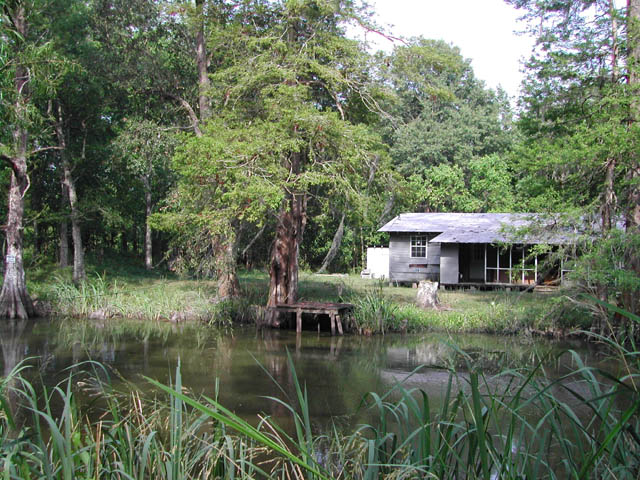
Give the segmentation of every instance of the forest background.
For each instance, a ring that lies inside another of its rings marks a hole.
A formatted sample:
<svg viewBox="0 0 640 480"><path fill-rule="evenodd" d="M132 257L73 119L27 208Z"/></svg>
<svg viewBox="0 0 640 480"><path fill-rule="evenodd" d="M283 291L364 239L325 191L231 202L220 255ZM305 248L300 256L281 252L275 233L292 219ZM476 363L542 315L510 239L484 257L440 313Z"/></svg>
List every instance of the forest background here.
<svg viewBox="0 0 640 480"><path fill-rule="evenodd" d="M504 91L487 88L455 45L423 38L398 39L392 53L371 53L365 43L346 34L354 28L387 36L366 5L354 0L196 0L192 2L156 2L140 0L2 0L0 22L0 131L1 181L9 201L1 205L5 236L4 281L0 302L2 316L23 318L35 314L24 275L44 264L72 265L74 283L85 281L85 254L96 264L115 255L144 263L148 269L167 267L181 275L216 279L219 299L238 295L237 268L269 268L271 303L296 296L298 268L323 271L359 271L368 247L386 242L378 228L401 211L546 212L558 214L558 224L580 225L585 235L570 247L582 253L575 272L576 300L580 292L638 313L640 282L640 199L637 114L640 1L630 0L622 7L612 0L543 1L511 0L537 39L516 112ZM597 300L593 310L604 312Z"/></svg>

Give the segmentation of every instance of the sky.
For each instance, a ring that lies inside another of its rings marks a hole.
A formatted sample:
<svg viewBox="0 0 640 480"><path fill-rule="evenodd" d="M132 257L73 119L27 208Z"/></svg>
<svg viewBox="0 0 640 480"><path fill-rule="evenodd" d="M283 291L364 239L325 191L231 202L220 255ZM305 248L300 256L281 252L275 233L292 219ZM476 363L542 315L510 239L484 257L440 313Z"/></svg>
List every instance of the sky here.
<svg viewBox="0 0 640 480"><path fill-rule="evenodd" d="M501 0L368 0L377 14L378 23L386 26L391 25L390 31L393 35L406 37L421 36L431 39L440 39L459 47L463 57L470 59L477 78L484 80L488 86L494 88L501 85L513 99L517 96L522 78L521 67L521 59L529 57L534 41L528 36L513 33L524 29L524 24L516 21L521 13ZM387 50L392 49L392 44L379 35L368 33L367 40L376 41L380 48Z"/></svg>

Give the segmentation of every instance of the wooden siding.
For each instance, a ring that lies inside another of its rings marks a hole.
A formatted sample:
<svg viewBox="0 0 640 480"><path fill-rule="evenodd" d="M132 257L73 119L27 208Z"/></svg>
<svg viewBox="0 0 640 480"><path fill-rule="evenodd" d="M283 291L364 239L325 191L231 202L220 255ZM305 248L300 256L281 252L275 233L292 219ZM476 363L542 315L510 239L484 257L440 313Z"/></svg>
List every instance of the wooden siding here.
<svg viewBox="0 0 640 480"><path fill-rule="evenodd" d="M415 233L411 234L403 233L391 233L389 247L389 273L391 281L400 282L418 282L421 280L432 280L439 281L440 273L440 252L441 248L439 243L428 243L427 248L427 258L411 257L410 254L411 250L410 239L412 235L427 235L428 240L433 238L439 233ZM418 267L414 265L426 265L426 267Z"/></svg>
<svg viewBox="0 0 640 480"><path fill-rule="evenodd" d="M440 281L444 284L457 284L459 281L459 248L458 244L444 244L441 248L441 270Z"/></svg>

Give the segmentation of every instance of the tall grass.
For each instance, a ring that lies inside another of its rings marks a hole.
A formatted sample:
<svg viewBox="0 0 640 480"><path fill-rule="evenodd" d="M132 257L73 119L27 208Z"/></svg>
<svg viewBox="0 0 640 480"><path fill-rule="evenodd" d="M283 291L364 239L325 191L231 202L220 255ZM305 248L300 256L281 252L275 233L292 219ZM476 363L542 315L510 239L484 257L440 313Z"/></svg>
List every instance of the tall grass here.
<svg viewBox="0 0 640 480"><path fill-rule="evenodd" d="M366 334L379 333L384 334L386 330L398 330L396 315L399 307L382 293L382 283L378 282L376 285L367 289L362 293L350 292L349 299L354 305L353 319L355 330L362 334Z"/></svg>
<svg viewBox="0 0 640 480"><path fill-rule="evenodd" d="M116 279L108 281L105 274L96 274L86 281L75 285L70 281L59 276L54 278L42 292L43 296L50 301L53 307L53 313L59 316L86 317L92 316L101 319L116 317L145 320L181 322L194 320L226 327L230 326L233 321L246 322L252 321L254 313L251 307L251 302L255 296L249 292L240 298L217 301L214 282L181 282L173 280L152 279L135 283L129 282L125 283Z"/></svg>
<svg viewBox="0 0 640 480"><path fill-rule="evenodd" d="M436 311L424 310L415 306L416 290L411 288L391 287L384 283L362 279L356 276L344 277L319 276L302 272L300 278L300 301L333 301L353 303L356 307L354 330L362 333L439 331L460 332L514 333L529 329L553 332L581 325L579 313L569 314L570 310L562 306L560 297L514 292L499 292L439 291L443 308ZM51 270L43 270L35 275L36 281L30 287L37 297L51 305L54 315L62 316L107 318L114 317L160 321L170 320L176 322L194 320L228 327L232 322L253 323L259 315L255 305L265 305L268 291L268 278L265 272L240 272L241 294L240 298L216 301L217 290L215 281L197 280L184 280L134 268L124 263L110 262L93 268L88 280L76 286L71 281L70 272L63 270L54 275Z"/></svg>
<svg viewBox="0 0 640 480"><path fill-rule="evenodd" d="M451 374L440 407L434 411L431 399L423 391L397 386L384 395L370 393L364 403L374 414L374 421L360 427L350 435L334 431L330 437L314 434L308 421L308 400L296 377L297 405L283 403L293 416L296 434L291 437L266 419L260 428L252 427L212 400L198 401L155 383L159 387L200 411L269 449L272 455L281 458L279 469L269 472L275 477L286 474L296 478L351 478L356 479L399 478L538 479L592 478L633 479L640 473L640 426L637 414L640 403L638 392L619 379L603 383L597 377L600 372L580 364L580 357L572 353L580 366L576 372L554 380L546 377L540 366L528 371L509 370L489 379L471 367L467 374Z"/></svg>
<svg viewBox="0 0 640 480"><path fill-rule="evenodd" d="M0 470L4 478L85 479L103 478L126 479L156 478L177 480L191 478L255 478L254 458L264 450L241 438L228 436L224 425L211 422L209 417L186 407L178 396L146 399L134 389L128 395L112 391L104 383L74 374L62 383L50 389L40 387L15 373L2 383L2 417L0 421ZM17 403L22 404L22 411L26 416L21 424L15 421L12 411ZM179 368L171 392L182 394L183 388ZM82 402L78 400L87 396L91 400Z"/></svg>
<svg viewBox="0 0 640 480"><path fill-rule="evenodd" d="M580 355L568 351L576 370L556 378L546 375L543 361L531 368L505 370L490 376L482 372L472 357L458 350L464 370L451 371L440 402L420 390L397 384L384 394L370 393L363 399L362 407L369 410L371 420L349 432L337 427L326 433L313 430L310 403L305 386L296 374L291 356L287 357L295 398L268 398L284 407L292 419L293 428L286 430L271 418L263 416L250 423L211 398L193 396L182 383L179 366L171 386L148 379L158 390L156 396L142 395L132 386L130 392L120 394L98 379L106 376L95 363L86 363L61 384L49 389L26 380L24 367L19 367L0 383L0 472L7 478L156 478L180 480L193 478L400 479L428 478L501 479L631 479L640 476L640 393L638 389L640 362L635 345L622 346L609 339L622 357L625 370L619 377L583 364ZM16 414L18 403L24 405L22 422ZM417 368L413 376L429 373ZM640 321L629 315L629 321Z"/></svg>

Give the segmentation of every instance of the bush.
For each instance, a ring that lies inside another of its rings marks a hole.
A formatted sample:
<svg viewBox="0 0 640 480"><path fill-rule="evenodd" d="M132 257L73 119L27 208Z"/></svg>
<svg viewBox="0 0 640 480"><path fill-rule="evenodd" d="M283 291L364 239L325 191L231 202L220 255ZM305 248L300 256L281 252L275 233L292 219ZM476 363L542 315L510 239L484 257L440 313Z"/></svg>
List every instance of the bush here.
<svg viewBox="0 0 640 480"><path fill-rule="evenodd" d="M398 327L396 318L396 314L398 307L394 302L384 296L382 290L382 283L378 282L375 286L365 290L364 294L353 294L351 301L354 305L353 321L355 329L361 334L384 333L388 330L394 330Z"/></svg>

